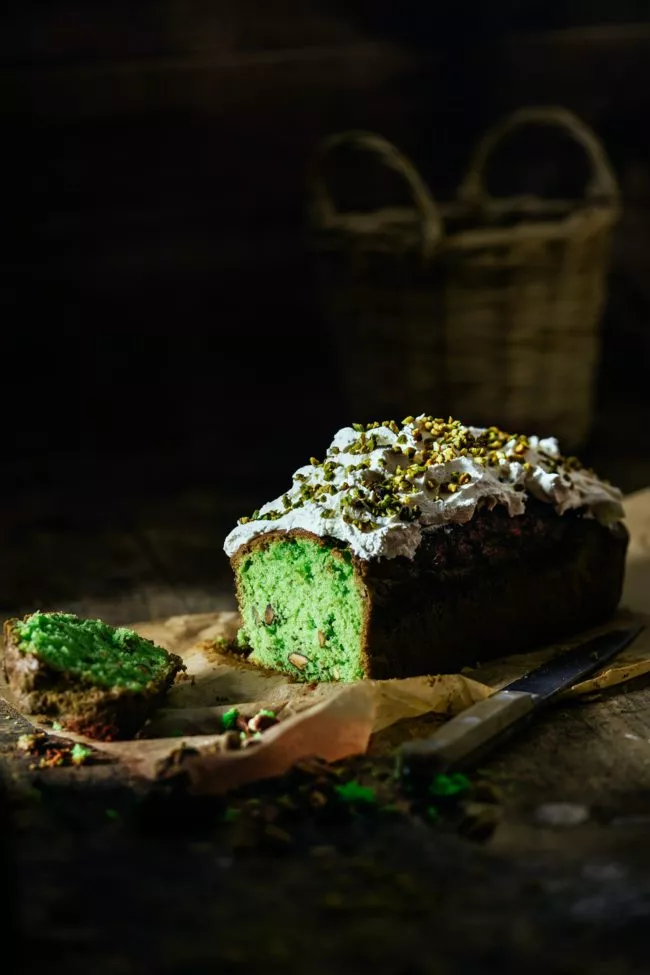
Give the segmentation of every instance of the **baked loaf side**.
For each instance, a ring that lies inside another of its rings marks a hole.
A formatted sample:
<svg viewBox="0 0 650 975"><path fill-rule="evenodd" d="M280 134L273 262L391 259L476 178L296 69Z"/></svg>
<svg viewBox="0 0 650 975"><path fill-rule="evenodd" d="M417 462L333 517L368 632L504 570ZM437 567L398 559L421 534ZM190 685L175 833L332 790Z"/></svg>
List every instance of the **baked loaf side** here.
<svg viewBox="0 0 650 975"><path fill-rule="evenodd" d="M130 737L138 731L183 667L182 659L128 629L112 627L98 620L84 620L72 614L36 612L23 618L7 620L4 626L4 667L7 680L20 706L29 712L56 718L64 728L104 740Z"/></svg>
<svg viewBox="0 0 650 975"><path fill-rule="evenodd" d="M290 491L240 523L226 539L226 552L231 556L243 626L239 641L253 648L252 659L265 666L288 671L305 680L352 680L361 677L387 678L454 670L494 656L517 652L560 639L605 619L615 609L621 594L627 543L619 491L571 458L562 458L555 441L509 435L494 428L482 430L425 416L338 431L323 463L314 460L296 473Z"/></svg>
<svg viewBox="0 0 650 975"><path fill-rule="evenodd" d="M622 590L628 534L622 523L608 528L574 513L559 517L541 502L531 504L525 514L512 519L503 510L481 511L469 525L457 526L425 536L413 560L401 565L389 560L359 563L358 570L369 591L369 611L364 647L365 675L377 678L403 677L426 673L452 672L491 658L522 652L567 638L604 621L616 610Z"/></svg>
<svg viewBox="0 0 650 975"><path fill-rule="evenodd" d="M454 671L491 657L520 652L566 637L605 620L617 607L622 587L628 533L622 524L609 528L574 514L560 518L539 501L515 520L501 510L483 511L467 526L452 526L425 534L414 559L361 560L338 541L298 531L258 535L232 557L243 622L240 641L253 648L252 659L265 667L287 671L302 680L352 680L364 677L381 679Z"/></svg>

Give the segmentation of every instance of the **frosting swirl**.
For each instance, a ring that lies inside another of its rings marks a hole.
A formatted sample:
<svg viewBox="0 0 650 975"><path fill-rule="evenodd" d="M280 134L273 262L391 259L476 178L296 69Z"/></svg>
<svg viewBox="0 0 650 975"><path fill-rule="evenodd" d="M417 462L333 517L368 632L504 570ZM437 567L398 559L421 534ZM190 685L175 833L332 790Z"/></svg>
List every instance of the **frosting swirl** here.
<svg viewBox="0 0 650 975"><path fill-rule="evenodd" d="M622 518L621 492L572 457L561 456L556 439L508 434L495 427L485 428L468 427L453 419L444 420L425 415L406 418L401 424L391 421L345 427L337 432L322 463L314 458L294 473L290 490L241 521L228 535L223 548L229 556L256 535L278 530L300 529L344 541L360 559L413 557L424 532L451 523L466 523L479 507L504 506L512 518L524 513L527 497L532 496L553 505L559 516L573 508L608 525Z"/></svg>

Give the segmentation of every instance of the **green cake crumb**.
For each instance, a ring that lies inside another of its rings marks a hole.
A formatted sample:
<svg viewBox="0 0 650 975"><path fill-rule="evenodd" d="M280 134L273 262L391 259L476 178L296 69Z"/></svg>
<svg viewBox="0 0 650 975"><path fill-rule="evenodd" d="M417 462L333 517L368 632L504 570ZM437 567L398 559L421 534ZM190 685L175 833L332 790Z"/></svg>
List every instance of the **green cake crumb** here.
<svg viewBox="0 0 650 975"><path fill-rule="evenodd" d="M364 786L355 780L335 786L335 790L341 800L346 803L357 804L372 805L376 803L376 797L375 790L369 787Z"/></svg>
<svg viewBox="0 0 650 975"><path fill-rule="evenodd" d="M169 655L166 651L128 628L113 627L99 620L88 620L69 613L45 613L39 611L16 623L15 631L19 638L18 647L21 653L33 655L55 671L71 674L89 684L101 688L124 688L131 691L141 691L151 682L163 677L169 668Z"/></svg>
<svg viewBox="0 0 650 975"><path fill-rule="evenodd" d="M240 649L250 649L250 640L244 628L243 627L238 630L236 637L235 642L236 647Z"/></svg>
<svg viewBox="0 0 650 975"><path fill-rule="evenodd" d="M79 743L75 743L72 748L70 753L72 762L73 764L78 765L85 764L92 755L92 750L86 746Z"/></svg>
<svg viewBox="0 0 650 975"><path fill-rule="evenodd" d="M235 729L237 721L239 717L239 710L234 707L224 713L221 718L221 722L223 730L226 731Z"/></svg>
<svg viewBox="0 0 650 975"><path fill-rule="evenodd" d="M355 581L354 570L349 553L321 545L306 538L294 538L281 541L244 556L239 575L242 613L244 622L243 632L255 648L250 660L264 667L288 671L301 680L353 681L364 676L359 647L363 618L362 598ZM272 593L272 604L268 600L268 593Z"/></svg>
<svg viewBox="0 0 650 975"><path fill-rule="evenodd" d="M468 778L460 772L448 774L438 774L429 787L429 794L440 797L450 797L460 795L470 790L470 782Z"/></svg>

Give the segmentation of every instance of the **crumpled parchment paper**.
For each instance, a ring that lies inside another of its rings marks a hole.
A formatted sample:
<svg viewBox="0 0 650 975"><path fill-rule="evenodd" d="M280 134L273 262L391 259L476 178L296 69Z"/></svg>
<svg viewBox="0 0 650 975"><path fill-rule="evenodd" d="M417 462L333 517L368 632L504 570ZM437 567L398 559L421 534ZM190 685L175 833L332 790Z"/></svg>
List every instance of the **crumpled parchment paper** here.
<svg viewBox="0 0 650 975"><path fill-rule="evenodd" d="M280 775L302 758L316 756L332 761L367 751L371 736L401 721L429 714L451 717L539 664L592 635L641 617L648 628L603 671L565 692L565 697L592 693L650 673L650 579L650 489L631 496L626 503L627 523L631 533L625 589L618 617L602 627L569 642L532 653L496 660L462 673L382 681L361 681L349 684L293 684L286 675L266 672L219 650L214 641L233 638L240 622L235 612L182 616L133 626L138 632L183 657L188 673L172 687L164 708L157 712L136 741L96 742L73 734L66 737L85 742L121 761L137 774L150 778L170 776L182 769L195 793L222 793L249 781ZM234 751L225 750L225 737L219 732L221 714L234 705L248 718L264 706L277 712L279 723L263 733L262 739L253 746Z"/></svg>

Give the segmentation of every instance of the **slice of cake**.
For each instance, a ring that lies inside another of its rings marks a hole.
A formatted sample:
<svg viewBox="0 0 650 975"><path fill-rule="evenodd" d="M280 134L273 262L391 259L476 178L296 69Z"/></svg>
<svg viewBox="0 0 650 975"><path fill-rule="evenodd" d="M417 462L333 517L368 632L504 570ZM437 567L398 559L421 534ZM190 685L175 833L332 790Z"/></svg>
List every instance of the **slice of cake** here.
<svg viewBox="0 0 650 975"><path fill-rule="evenodd" d="M183 667L182 659L126 628L115 628L99 620L82 619L72 614L36 612L21 619L10 619L5 624L4 668L8 682L21 707L30 712L55 718L67 729L102 739L130 737L139 729Z"/></svg>
<svg viewBox="0 0 650 975"><path fill-rule="evenodd" d="M628 535L622 523L621 493L573 458L561 457L556 440L507 434L496 428L481 429L425 415L350 427L338 431L322 463L314 458L295 473L289 491L239 522L224 543L232 562L243 625L238 642L253 649L250 659L265 667L282 670L304 680L354 680L362 677L387 678L453 671L491 657L523 651L567 636L608 618L620 600Z"/></svg>

